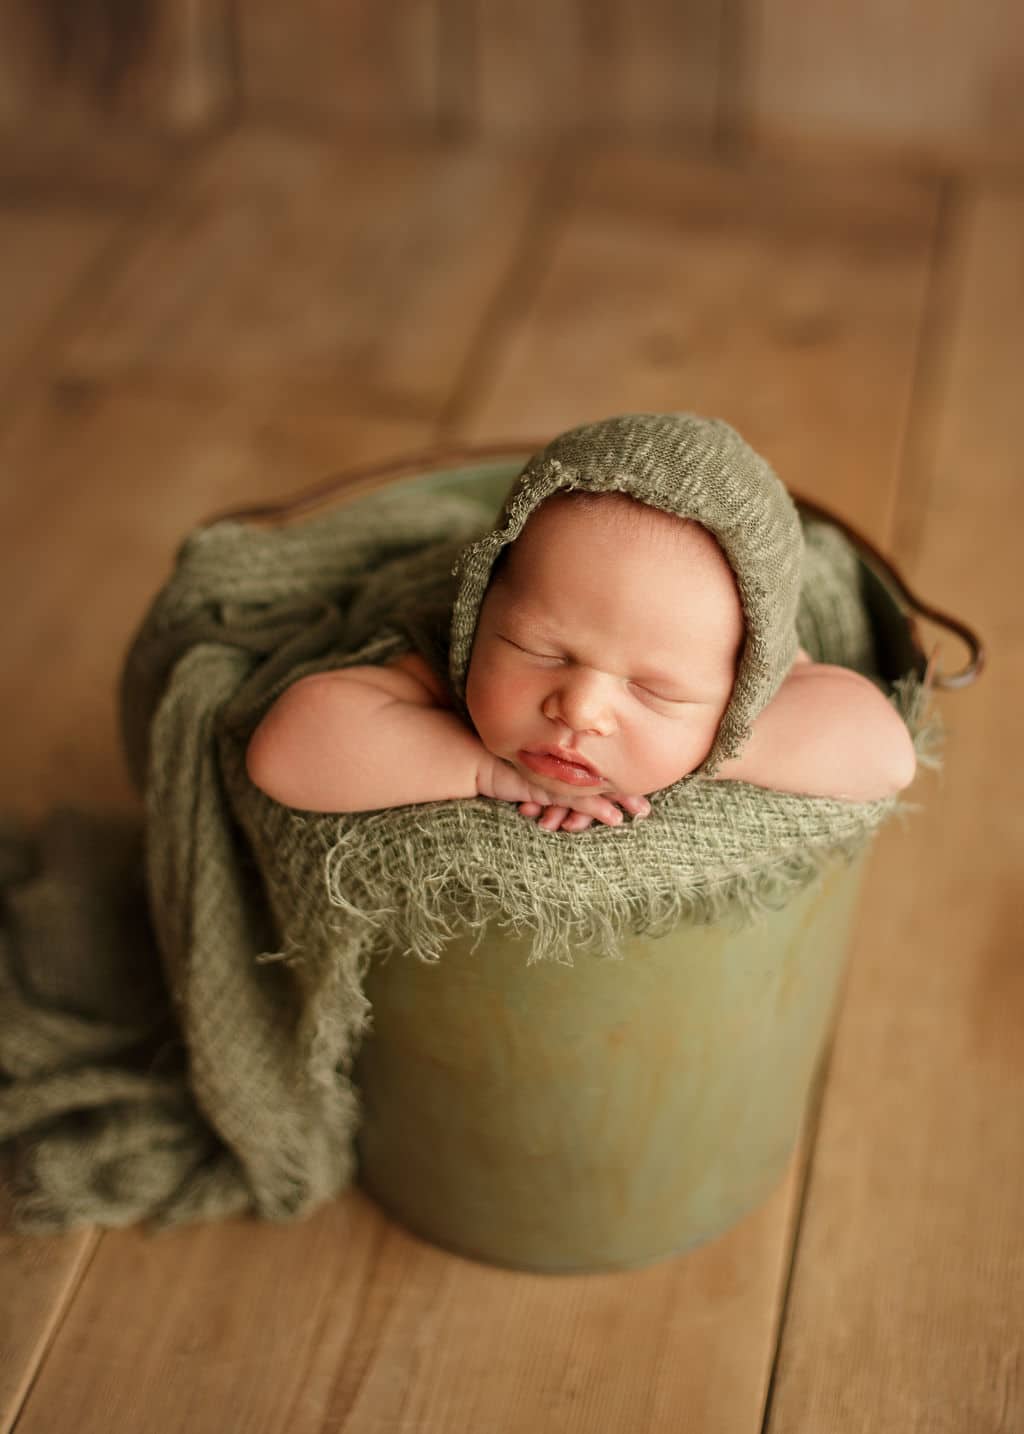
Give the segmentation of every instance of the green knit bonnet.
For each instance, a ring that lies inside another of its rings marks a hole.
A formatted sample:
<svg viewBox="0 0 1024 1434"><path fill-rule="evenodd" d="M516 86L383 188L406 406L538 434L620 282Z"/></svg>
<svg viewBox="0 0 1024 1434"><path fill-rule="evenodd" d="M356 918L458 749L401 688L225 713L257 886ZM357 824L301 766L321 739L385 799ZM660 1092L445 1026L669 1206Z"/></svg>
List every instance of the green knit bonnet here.
<svg viewBox="0 0 1024 1434"><path fill-rule="evenodd" d="M724 760L736 756L749 736L753 721L775 694L792 665L797 651L796 616L802 576L803 536L795 504L770 466L726 422L684 414L640 414L621 415L565 431L530 459L512 487L493 530L463 550L456 569L457 588L451 623L450 678L455 696L464 709L466 677L480 609L498 554L518 537L536 508L556 491L619 492L671 514L696 520L715 536L735 574L745 620L746 634L733 692L707 757L683 782L699 775L711 777Z"/></svg>

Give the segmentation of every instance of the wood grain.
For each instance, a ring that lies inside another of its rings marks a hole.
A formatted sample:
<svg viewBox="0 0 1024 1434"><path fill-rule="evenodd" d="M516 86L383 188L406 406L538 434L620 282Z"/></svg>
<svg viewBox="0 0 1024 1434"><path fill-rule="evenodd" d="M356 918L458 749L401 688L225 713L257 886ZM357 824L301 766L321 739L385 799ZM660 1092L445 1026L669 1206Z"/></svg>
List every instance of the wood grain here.
<svg viewBox="0 0 1024 1434"><path fill-rule="evenodd" d="M960 282L948 326L933 479L911 573L918 590L974 621L990 645L990 665L977 688L946 695L940 709L948 730L945 772L916 793L926 809L906 830L887 830L865 897L867 929L856 950L825 1101L769 1427L773 1434L872 1433L1008 1434L1024 1427L1021 1333L1024 1328L1024 1160L1020 1116L1024 1088L1024 965L1021 938L1024 780L1015 759L1024 691L1024 640L1020 620L1018 539L1024 513L1018 440L1024 275L1020 262L1024 199L1019 192L986 192L969 200L953 231Z"/></svg>
<svg viewBox="0 0 1024 1434"><path fill-rule="evenodd" d="M71 1301L100 1237L98 1231L84 1230L58 1237L28 1239L8 1232L11 1204L9 1187L5 1183L8 1161L0 1161L0 1288L4 1292L0 1302L0 1434L10 1434L33 1377Z"/></svg>
<svg viewBox="0 0 1024 1434"><path fill-rule="evenodd" d="M132 1231L106 1238L19 1423L19 1434L59 1428L74 1401L76 1428L87 1434L118 1428L137 1434L212 1434L226 1426L250 1434L445 1429L534 1434L535 1430L612 1428L677 1429L682 1413L707 1434L753 1428L766 1341L734 1337L754 1307L770 1323L780 1252L772 1234L786 1196L784 1190L716 1245L630 1274L556 1277L493 1270L435 1249L385 1221L363 1195L355 1191L300 1226L286 1229L235 1223L151 1239Z"/></svg>
<svg viewBox="0 0 1024 1434"><path fill-rule="evenodd" d="M781 138L870 141L895 153L930 155L945 162L1016 161L1024 157L1024 33L1016 0L996 0L980 9L964 0L842 0L824 7L811 0L749 0L744 10L745 58L739 93L749 136L766 143Z"/></svg>
<svg viewBox="0 0 1024 1434"><path fill-rule="evenodd" d="M122 270L97 294L89 316L62 347L61 362L78 377L126 380L137 386L173 378L193 388L261 393L269 400L316 398L321 406L359 412L369 401L428 418L454 386L482 319L529 225L538 170L525 158L498 167L483 153L450 151L423 144L398 146L382 141L356 148L255 127L231 137L204 159L166 205L158 209Z"/></svg>
<svg viewBox="0 0 1024 1434"><path fill-rule="evenodd" d="M327 472L425 446L428 434L422 425L384 417L307 417L257 403L159 393L133 394L57 381L25 414L0 447L0 469L10 476L10 488L0 498L0 527L10 535L0 567L0 602L20 619L4 636L0 691L6 750L20 754L17 763L4 762L4 808L35 818L57 801L131 808L136 804L120 759L115 707L117 677L128 643L150 599L169 573L175 546L189 529L219 510L285 495Z"/></svg>
<svg viewBox="0 0 1024 1434"><path fill-rule="evenodd" d="M118 211L100 207L90 209L65 205L49 207L4 203L0 197L0 251L4 256L0 271L0 391L23 371L35 347L44 342L51 324L118 226Z"/></svg>
<svg viewBox="0 0 1024 1434"><path fill-rule="evenodd" d="M507 340L482 372L461 424L466 437L520 429L541 434L615 411L689 409L731 421L794 488L821 499L884 541L910 401L936 211L936 191L926 184L845 174L832 168L721 167L614 148L582 167L569 215L537 262L529 302L510 320Z"/></svg>

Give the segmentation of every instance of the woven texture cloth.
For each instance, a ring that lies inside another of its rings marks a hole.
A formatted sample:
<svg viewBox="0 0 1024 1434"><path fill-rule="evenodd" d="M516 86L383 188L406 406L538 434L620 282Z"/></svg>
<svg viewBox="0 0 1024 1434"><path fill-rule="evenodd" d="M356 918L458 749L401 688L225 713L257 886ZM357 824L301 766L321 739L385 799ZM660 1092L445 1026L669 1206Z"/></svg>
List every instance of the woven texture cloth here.
<svg viewBox="0 0 1024 1434"><path fill-rule="evenodd" d="M485 511L467 499L393 492L275 532L223 522L191 534L128 655L122 691L126 753L147 803L144 852L137 827L76 814L56 814L36 841L10 830L0 837L0 1138L15 1142L18 1223L37 1230L149 1220L154 1227L251 1211L271 1220L301 1217L350 1182L359 1105L350 1074L371 1014L362 986L369 962L386 949L438 961L452 932L495 922L533 936L533 960L613 956L624 935L660 932L681 921L745 923L786 900L830 861L857 853L898 805L796 797L729 782L677 783L647 821L571 834L542 832L508 804L478 798L347 816L306 814L278 806L247 782L243 760L248 736L277 695L301 675L357 662L384 662L415 645L437 665L445 662L458 554L491 525ZM875 673L875 635L861 599L858 560L834 528L806 521L796 633L812 657ZM922 750L925 736L920 688L908 677L888 688Z"/></svg>

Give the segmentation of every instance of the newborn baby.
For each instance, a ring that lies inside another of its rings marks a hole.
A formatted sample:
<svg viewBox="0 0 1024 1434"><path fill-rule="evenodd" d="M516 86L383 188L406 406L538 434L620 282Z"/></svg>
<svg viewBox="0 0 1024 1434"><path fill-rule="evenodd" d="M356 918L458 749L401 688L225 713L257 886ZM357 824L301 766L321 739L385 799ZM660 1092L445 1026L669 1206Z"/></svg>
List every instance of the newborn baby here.
<svg viewBox="0 0 1024 1434"><path fill-rule="evenodd" d="M650 813L649 796L695 771L708 756L732 695L747 632L737 579L715 536L697 521L660 510L623 493L565 491L543 500L495 564L480 608L465 678L465 707L472 726L460 715L444 682L417 653L383 666L352 667L303 678L281 694L251 737L247 761L250 779L268 795L287 806L319 812L350 812L479 795L518 804L519 813L550 831L581 832L595 821L612 825ZM812 796L865 801L891 796L913 780L916 759L909 731L875 685L848 669L814 662L799 648L792 665L754 722L742 752L722 762L710 777Z"/></svg>

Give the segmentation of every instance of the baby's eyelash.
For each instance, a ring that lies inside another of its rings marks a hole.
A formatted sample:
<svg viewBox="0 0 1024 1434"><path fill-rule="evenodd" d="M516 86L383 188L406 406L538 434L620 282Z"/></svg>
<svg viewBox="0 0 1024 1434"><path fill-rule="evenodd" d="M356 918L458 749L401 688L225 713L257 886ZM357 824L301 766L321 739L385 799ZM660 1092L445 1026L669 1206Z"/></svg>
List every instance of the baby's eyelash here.
<svg viewBox="0 0 1024 1434"><path fill-rule="evenodd" d="M673 699L668 698L650 689L645 687L642 684L633 683L629 684L635 689L641 691L645 695L653 698L659 701L672 701Z"/></svg>
<svg viewBox="0 0 1024 1434"><path fill-rule="evenodd" d="M529 655L550 660L556 660L560 661L563 659L558 655L539 652L535 650L527 648L507 637L503 635L499 634L500 639L520 651Z"/></svg>
<svg viewBox="0 0 1024 1434"><path fill-rule="evenodd" d="M640 692L656 701L676 706L686 705L687 699L670 697L646 687L641 682L629 681L628 686ZM566 661L560 654L545 653L527 648L503 634L497 634L500 640L523 653L543 660L561 662Z"/></svg>
<svg viewBox="0 0 1024 1434"><path fill-rule="evenodd" d="M659 701L674 705L684 705L686 699L669 697L661 693L656 692L640 683L635 682L631 682L630 686Z"/></svg>

